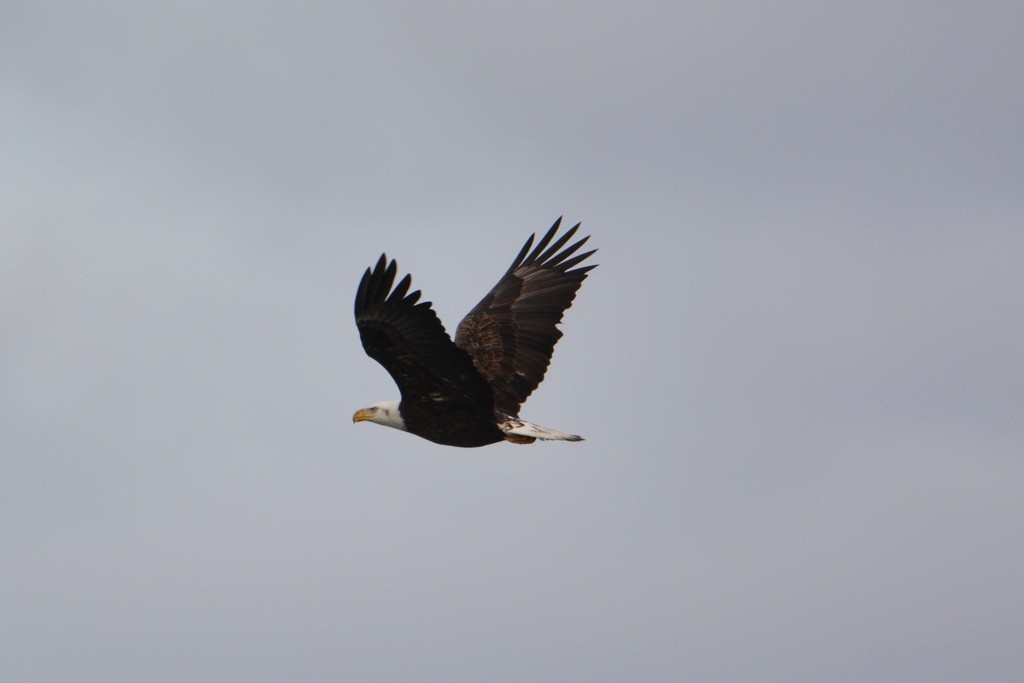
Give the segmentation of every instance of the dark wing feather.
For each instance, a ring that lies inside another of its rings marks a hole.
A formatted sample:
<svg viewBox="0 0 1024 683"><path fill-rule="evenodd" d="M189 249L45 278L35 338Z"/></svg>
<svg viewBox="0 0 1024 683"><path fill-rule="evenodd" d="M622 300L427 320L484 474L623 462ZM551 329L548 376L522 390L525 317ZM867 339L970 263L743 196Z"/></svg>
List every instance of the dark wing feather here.
<svg viewBox="0 0 1024 683"><path fill-rule="evenodd" d="M585 237L565 247L580 226L575 226L553 241L561 222L560 217L531 251L535 236L531 236L501 279L459 324L454 343L470 355L477 370L492 384L497 410L516 417L519 407L543 380L555 345L562 335L557 326L587 274L595 265L574 268L597 250L574 255L590 237Z"/></svg>
<svg viewBox="0 0 1024 683"><path fill-rule="evenodd" d="M382 365L392 377L401 391L403 416L407 409L416 410L416 405L425 406L432 412L444 412L448 410L465 410L482 413L490 417L493 411L493 395L488 384L475 368L469 356L452 342L429 302L419 302L420 291L409 292L412 277L407 275L393 288L398 265L382 255L373 269L367 269L360 282L355 301L354 313L362 344L367 354Z"/></svg>

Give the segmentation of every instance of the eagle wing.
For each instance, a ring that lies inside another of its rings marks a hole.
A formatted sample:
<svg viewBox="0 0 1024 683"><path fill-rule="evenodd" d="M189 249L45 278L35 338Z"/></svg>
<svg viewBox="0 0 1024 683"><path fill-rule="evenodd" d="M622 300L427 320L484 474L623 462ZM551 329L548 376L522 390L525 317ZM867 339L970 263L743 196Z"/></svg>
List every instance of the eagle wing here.
<svg viewBox="0 0 1024 683"><path fill-rule="evenodd" d="M556 343L563 334L557 327L587 274L597 264L574 268L597 250L592 250L573 256L590 237L585 237L565 247L580 226L576 225L552 243L561 222L560 217L532 250L535 234L530 237L501 279L458 325L454 344L467 352L477 370L491 385L497 410L516 417L520 406L543 380Z"/></svg>
<svg viewBox="0 0 1024 683"><path fill-rule="evenodd" d="M493 412L493 394L486 380L479 374L468 354L453 343L428 301L419 302L421 291L409 292L412 277L408 274L393 288L398 264L382 255L374 268L366 270L360 282L355 299L354 313L362 344L367 354L382 365L392 377L401 391L403 414L411 411L444 412L455 410L484 413L489 419Z"/></svg>

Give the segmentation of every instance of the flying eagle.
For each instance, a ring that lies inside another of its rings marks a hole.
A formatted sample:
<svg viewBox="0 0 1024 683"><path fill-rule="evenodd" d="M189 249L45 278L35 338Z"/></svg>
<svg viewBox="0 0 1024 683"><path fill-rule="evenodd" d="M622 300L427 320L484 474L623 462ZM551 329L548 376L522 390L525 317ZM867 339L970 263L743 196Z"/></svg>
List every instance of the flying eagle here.
<svg viewBox="0 0 1024 683"><path fill-rule="evenodd" d="M372 270L366 269L356 293L354 313L364 351L386 369L400 389L401 400L382 402L355 412L353 422L369 421L406 431L439 444L463 447L479 447L504 440L522 445L541 440L581 441L582 437L560 432L518 419L520 406L543 380L555 345L563 333L557 327L592 265L575 268L597 250L574 255L590 236L565 246L577 231L579 223L556 239L560 217L531 251L536 236L532 234L501 279L459 324L453 343L428 301L419 302L421 291L410 292L411 275L406 276L394 287L398 264L383 253Z"/></svg>

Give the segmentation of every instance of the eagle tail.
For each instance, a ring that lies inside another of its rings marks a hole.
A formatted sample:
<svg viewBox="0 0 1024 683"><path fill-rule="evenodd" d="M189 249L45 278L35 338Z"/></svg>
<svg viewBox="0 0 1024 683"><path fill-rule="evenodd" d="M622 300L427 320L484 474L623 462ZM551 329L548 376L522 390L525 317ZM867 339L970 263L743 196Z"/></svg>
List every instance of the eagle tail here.
<svg viewBox="0 0 1024 683"><path fill-rule="evenodd" d="M516 418L507 418L498 424L500 430L504 433L506 441L519 444L529 444L538 439L543 440L582 441L583 437L576 435L564 433Z"/></svg>

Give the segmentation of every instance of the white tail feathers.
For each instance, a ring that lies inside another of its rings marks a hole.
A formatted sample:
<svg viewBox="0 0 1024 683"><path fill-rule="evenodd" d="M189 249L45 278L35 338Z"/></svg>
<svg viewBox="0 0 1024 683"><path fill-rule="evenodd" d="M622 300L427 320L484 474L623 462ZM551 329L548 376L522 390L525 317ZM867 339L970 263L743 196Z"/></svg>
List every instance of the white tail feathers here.
<svg viewBox="0 0 1024 683"><path fill-rule="evenodd" d="M507 441L520 444L528 444L538 439L543 440L582 441L583 437L575 435L564 433L515 418L507 418L498 425L504 434Z"/></svg>

